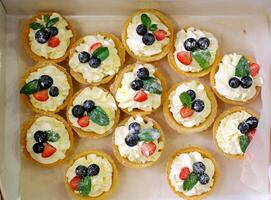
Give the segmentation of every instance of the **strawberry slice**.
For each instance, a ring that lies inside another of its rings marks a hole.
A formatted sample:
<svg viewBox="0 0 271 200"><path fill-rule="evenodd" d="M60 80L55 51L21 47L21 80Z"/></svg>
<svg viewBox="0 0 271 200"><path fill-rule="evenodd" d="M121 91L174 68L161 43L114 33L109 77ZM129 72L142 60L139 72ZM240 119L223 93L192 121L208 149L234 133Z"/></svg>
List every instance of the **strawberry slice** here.
<svg viewBox="0 0 271 200"><path fill-rule="evenodd" d="M45 158L47 158L54 154L56 152L56 148L51 145L47 143L44 144L44 149L42 153L42 157Z"/></svg>
<svg viewBox="0 0 271 200"><path fill-rule="evenodd" d="M258 74L260 70L260 66L258 64L254 63L251 63L249 64L250 74L253 78L254 77Z"/></svg>
<svg viewBox="0 0 271 200"><path fill-rule="evenodd" d="M41 90L33 94L33 95L36 100L44 102L44 101L48 100L49 96L48 95L48 89L44 89L46 90Z"/></svg>
<svg viewBox="0 0 271 200"><path fill-rule="evenodd" d="M81 177L75 176L69 183L72 189L74 190L78 190L78 184L81 179L79 178Z"/></svg>
<svg viewBox="0 0 271 200"><path fill-rule="evenodd" d="M177 58L182 64L187 65L191 64L192 60L192 56L191 56L190 52L184 51L179 52L177 54Z"/></svg>
<svg viewBox="0 0 271 200"><path fill-rule="evenodd" d="M190 173L190 169L188 167L184 167L183 169L182 167L180 174L179 173L179 178L182 180L184 180L188 177Z"/></svg>
<svg viewBox="0 0 271 200"><path fill-rule="evenodd" d="M155 30L154 35L157 41L160 41L166 38L167 34L167 32L161 29L160 29L156 31Z"/></svg>
<svg viewBox="0 0 271 200"><path fill-rule="evenodd" d="M156 146L155 143L151 142L146 142L148 143L144 143L141 147L141 154L147 157L148 157L154 154L155 150L156 150Z"/></svg>
<svg viewBox="0 0 271 200"><path fill-rule="evenodd" d="M148 95L142 90L138 92L137 92L135 96L134 97L134 101L141 102L143 102L147 100L148 99Z"/></svg>
<svg viewBox="0 0 271 200"><path fill-rule="evenodd" d="M255 129L251 130L251 131L247 133L247 135L250 141L252 140L256 132L256 129Z"/></svg>
<svg viewBox="0 0 271 200"><path fill-rule="evenodd" d="M51 37L48 41L48 46L53 48L57 47L60 43L60 41L58 37L55 36Z"/></svg>
<svg viewBox="0 0 271 200"><path fill-rule="evenodd" d="M102 47L102 43L98 42L93 44L92 44L89 49L90 52L93 52L98 48Z"/></svg>
<svg viewBox="0 0 271 200"><path fill-rule="evenodd" d="M180 111L181 116L184 118L186 118L192 116L192 115L194 112L195 111L190 108L186 107L182 107Z"/></svg>
<svg viewBox="0 0 271 200"><path fill-rule="evenodd" d="M89 124L89 119L88 115L85 115L83 116L79 118L78 117L77 123L82 127L87 127Z"/></svg>

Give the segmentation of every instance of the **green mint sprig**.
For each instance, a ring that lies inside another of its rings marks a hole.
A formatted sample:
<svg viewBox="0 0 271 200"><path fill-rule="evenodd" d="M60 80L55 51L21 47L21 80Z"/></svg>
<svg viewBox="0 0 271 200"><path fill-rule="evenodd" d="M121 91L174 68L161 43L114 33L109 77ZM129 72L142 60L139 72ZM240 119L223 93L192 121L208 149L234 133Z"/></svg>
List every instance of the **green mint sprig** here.
<svg viewBox="0 0 271 200"><path fill-rule="evenodd" d="M150 18L147 14L142 14L141 16L141 20L142 24L146 26L148 30L153 32L157 30L158 28L157 24L152 24L152 22Z"/></svg>

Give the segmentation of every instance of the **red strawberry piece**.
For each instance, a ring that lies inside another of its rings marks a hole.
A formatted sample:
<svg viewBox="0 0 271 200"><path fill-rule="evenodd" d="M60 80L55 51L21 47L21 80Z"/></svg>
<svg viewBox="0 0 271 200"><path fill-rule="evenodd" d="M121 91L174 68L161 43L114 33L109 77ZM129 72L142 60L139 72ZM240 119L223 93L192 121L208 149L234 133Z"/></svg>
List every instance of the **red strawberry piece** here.
<svg viewBox="0 0 271 200"><path fill-rule="evenodd" d="M41 90L33 94L34 98L39 101L43 101L41 102L48 100L49 96L48 95L48 89L44 89L46 90Z"/></svg>
<svg viewBox="0 0 271 200"><path fill-rule="evenodd" d="M134 97L134 101L141 102L143 102L147 100L148 99L148 95L142 90L138 92L137 92L135 96Z"/></svg>
<svg viewBox="0 0 271 200"><path fill-rule="evenodd" d="M83 116L79 118L78 117L77 123L82 127L87 127L89 124L89 119L88 115L85 115Z"/></svg>
<svg viewBox="0 0 271 200"><path fill-rule="evenodd" d="M93 44L92 44L89 49L90 52L93 52L98 48L102 47L102 43L98 42Z"/></svg>
<svg viewBox="0 0 271 200"><path fill-rule="evenodd" d="M255 129L251 130L251 131L247 133L247 135L250 141L252 140L256 132L256 129Z"/></svg>
<svg viewBox="0 0 271 200"><path fill-rule="evenodd" d="M45 158L47 158L54 154L56 152L56 148L51 145L47 143L45 144L44 145L44 149L42 153L42 157Z"/></svg>
<svg viewBox="0 0 271 200"><path fill-rule="evenodd" d="M250 74L253 78L254 77L259 73L260 67L258 64L254 63L251 63L249 64Z"/></svg>
<svg viewBox="0 0 271 200"><path fill-rule="evenodd" d="M161 29L157 30L154 32L154 35L157 41L160 41L166 38L167 34L167 32Z"/></svg>
<svg viewBox="0 0 271 200"><path fill-rule="evenodd" d="M71 183L69 183L71 187L73 190L77 190L78 188L77 189L78 185L79 181L80 181L80 177L76 176L69 182Z"/></svg>
<svg viewBox="0 0 271 200"><path fill-rule="evenodd" d="M191 108L186 107L182 107L184 108L181 108L180 113L183 118L186 118L191 116L194 112Z"/></svg>
<svg viewBox="0 0 271 200"><path fill-rule="evenodd" d="M53 48L58 46L60 43L60 41L58 37L55 36L51 37L48 41L48 46Z"/></svg>
<svg viewBox="0 0 271 200"><path fill-rule="evenodd" d="M141 154L147 157L153 155L156 149L156 144L152 142L146 142L148 143L144 143L141 147Z"/></svg>
<svg viewBox="0 0 271 200"><path fill-rule="evenodd" d="M188 177L190 173L190 169L188 167L184 167L183 169L182 167L180 174L179 173L179 178L182 180L184 180Z"/></svg>
<svg viewBox="0 0 271 200"><path fill-rule="evenodd" d="M182 64L187 65L191 64L192 60L192 56L191 56L190 52L186 51L182 51L177 53L177 58Z"/></svg>

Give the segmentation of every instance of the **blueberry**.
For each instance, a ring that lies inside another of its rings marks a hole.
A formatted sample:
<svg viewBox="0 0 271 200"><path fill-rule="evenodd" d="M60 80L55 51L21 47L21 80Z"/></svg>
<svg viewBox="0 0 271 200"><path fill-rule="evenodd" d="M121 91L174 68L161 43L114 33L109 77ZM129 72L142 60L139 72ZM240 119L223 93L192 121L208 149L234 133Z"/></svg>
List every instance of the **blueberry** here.
<svg viewBox="0 0 271 200"><path fill-rule="evenodd" d="M193 51L197 49L197 41L193 38L189 38L185 40L184 44L184 48L188 51Z"/></svg>
<svg viewBox="0 0 271 200"><path fill-rule="evenodd" d="M137 135L135 134L128 134L125 138L125 142L128 146L132 147L136 145L137 145L138 141L139 140Z"/></svg>
<svg viewBox="0 0 271 200"><path fill-rule="evenodd" d="M53 84L53 80L50 76L46 75L42 75L41 77L40 75L39 82L40 89L46 89L50 88Z"/></svg>
<svg viewBox="0 0 271 200"><path fill-rule="evenodd" d="M232 77L231 80L230 78L228 83L231 88L237 88L241 85L241 81L236 77Z"/></svg>
<svg viewBox="0 0 271 200"><path fill-rule="evenodd" d="M194 101L196 97L196 94L194 90L187 90L186 93L190 96L192 101Z"/></svg>
<svg viewBox="0 0 271 200"><path fill-rule="evenodd" d="M193 168L193 172L195 172L197 174L203 174L205 172L205 168L206 168L204 164L203 163L199 161L200 162L195 162L192 167Z"/></svg>
<svg viewBox="0 0 271 200"><path fill-rule="evenodd" d="M136 30L137 34L142 36L147 33L147 27L143 24L141 24L137 26Z"/></svg>
<svg viewBox="0 0 271 200"><path fill-rule="evenodd" d="M99 58L91 57L89 61L90 62L88 62L90 67L95 68L99 67L101 63L101 60Z"/></svg>
<svg viewBox="0 0 271 200"><path fill-rule="evenodd" d="M197 112L199 112L203 111L205 106L204 101L200 100L201 99L196 99L192 104L192 109Z"/></svg>
<svg viewBox="0 0 271 200"><path fill-rule="evenodd" d="M249 129L251 130L257 128L258 124L258 119L257 118L252 116L253 117L249 117L245 122L249 125Z"/></svg>
<svg viewBox="0 0 271 200"><path fill-rule="evenodd" d="M53 87L50 87L49 91L49 95L53 97L55 97L59 95L59 91L58 87L55 86L51 86Z"/></svg>
<svg viewBox="0 0 271 200"><path fill-rule="evenodd" d="M135 79L137 80L132 81L130 85L132 89L136 91L140 90L143 86L143 81L141 80Z"/></svg>
<svg viewBox="0 0 271 200"><path fill-rule="evenodd" d="M204 173L203 174L199 176L199 181L202 185L206 185L209 181L210 179L208 175L209 174Z"/></svg>
<svg viewBox="0 0 271 200"><path fill-rule="evenodd" d="M42 44L46 43L49 39L50 37L50 33L44 29L42 29L38 30L35 34L35 38L37 42Z"/></svg>
<svg viewBox="0 0 271 200"><path fill-rule="evenodd" d="M208 48L210 44L210 40L206 37L202 37L198 39L197 44L198 48L202 49L203 50L207 49Z"/></svg>
<svg viewBox="0 0 271 200"><path fill-rule="evenodd" d="M90 59L90 54L88 52L84 51L83 51L78 54L78 58L81 63L87 63Z"/></svg>
<svg viewBox="0 0 271 200"><path fill-rule="evenodd" d="M83 116L84 114L84 110L83 106L79 105L75 105L72 109L72 112L73 116L78 118Z"/></svg>
<svg viewBox="0 0 271 200"><path fill-rule="evenodd" d="M76 167L75 172L76 176L83 178L83 177L87 176L88 172L88 168L82 165L80 165Z"/></svg>
<svg viewBox="0 0 271 200"><path fill-rule="evenodd" d="M149 78L149 70L147 68L143 67L144 68L139 68L137 72L137 77L142 80L147 80L145 79Z"/></svg>
<svg viewBox="0 0 271 200"><path fill-rule="evenodd" d="M242 78L241 81L241 87L246 88L250 88L252 84L253 81L251 77L250 76L246 76Z"/></svg>
<svg viewBox="0 0 271 200"><path fill-rule="evenodd" d="M43 143L47 142L48 138L48 136L46 132L40 131L36 131L34 135L34 137L35 141L39 143Z"/></svg>
<svg viewBox="0 0 271 200"><path fill-rule="evenodd" d="M90 165L89 166L87 172L88 172L87 175L90 176L95 176L99 174L100 169L98 165L96 164L92 164Z"/></svg>
<svg viewBox="0 0 271 200"><path fill-rule="evenodd" d="M56 36L58 33L58 29L56 27L52 26L53 27L49 27L45 29L49 32L50 36Z"/></svg>
<svg viewBox="0 0 271 200"><path fill-rule="evenodd" d="M155 42L155 38L153 34L151 33L147 33L145 34L144 34L142 38L142 42L146 45L150 46L151 45Z"/></svg>
<svg viewBox="0 0 271 200"><path fill-rule="evenodd" d="M42 153L44 151L44 147L43 143L35 143L33 146L33 151L38 154L38 153Z"/></svg>
<svg viewBox="0 0 271 200"><path fill-rule="evenodd" d="M238 128L242 134L244 134L248 133L250 128L248 124L245 122L241 122L240 124L239 122Z"/></svg>
<svg viewBox="0 0 271 200"><path fill-rule="evenodd" d="M141 129L141 128L140 124L136 122L131 122L133 123L129 124L128 129L130 134L139 134L139 133Z"/></svg>
<svg viewBox="0 0 271 200"><path fill-rule="evenodd" d="M86 100L85 102L84 100L83 107L86 112L89 112L93 110L95 106L95 105L94 101L90 100Z"/></svg>

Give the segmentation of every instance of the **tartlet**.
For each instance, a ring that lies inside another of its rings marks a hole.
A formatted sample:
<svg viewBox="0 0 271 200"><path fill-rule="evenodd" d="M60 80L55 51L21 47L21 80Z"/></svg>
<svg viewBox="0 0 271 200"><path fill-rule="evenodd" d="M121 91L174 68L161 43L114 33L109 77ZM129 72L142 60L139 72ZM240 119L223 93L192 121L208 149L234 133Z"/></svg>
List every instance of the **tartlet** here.
<svg viewBox="0 0 271 200"><path fill-rule="evenodd" d="M174 47L170 51L168 55L168 61L170 65L175 71L181 75L184 75L188 77L201 77L207 75L211 71L212 67L217 65L220 59L220 56L218 46L218 41L212 33L205 31L193 28L194 27L190 27L185 30L183 29L179 31L176 35Z"/></svg>
<svg viewBox="0 0 271 200"><path fill-rule="evenodd" d="M29 56L36 61L43 61L47 60L52 61L57 63L63 61L68 56L71 45L75 40L75 32L73 28L69 22L60 14L56 12L40 12L33 16L28 20L24 26L23 31L23 42L24 48Z"/></svg>
<svg viewBox="0 0 271 200"><path fill-rule="evenodd" d="M187 147L189 148L180 149L173 153L170 157L167 163L166 169L166 173L167 181L171 189L180 197L189 200L200 200L204 199L212 193L216 185L217 185L219 173L216 161L210 153L206 150L201 148L195 147ZM190 178L195 179L188 184L184 182L189 182ZM182 162L183 159L186 159L184 165ZM198 193L200 190L200 194L196 194L196 190ZM204 187L208 185L210 187Z"/></svg>
<svg viewBox="0 0 271 200"><path fill-rule="evenodd" d="M130 115L136 115L138 114L143 115L147 115L153 112L159 108L163 103L166 96L167 89L166 85L166 81L163 75L159 72L157 68L151 64L143 63L136 63L127 66L117 75L114 83L112 89L119 107L121 110Z"/></svg>
<svg viewBox="0 0 271 200"><path fill-rule="evenodd" d="M213 142L222 153L226 156L230 158L237 159L243 159L245 151L253 137L255 133L256 129L258 125L259 115L254 111L248 108L244 107L235 106L235 107L230 108L219 115L214 123L213 128Z"/></svg>
<svg viewBox="0 0 271 200"><path fill-rule="evenodd" d="M41 166L46 167L53 167L63 162L72 152L74 147L74 143L73 134L72 130L68 124L63 118L58 115L54 114L47 114L45 115L37 115L31 118L25 123L21 126L20 142L23 155L28 159Z"/></svg>
<svg viewBox="0 0 271 200"><path fill-rule="evenodd" d="M72 80L66 69L55 63L50 61L41 61L29 69L23 76L20 81L20 94L22 102L26 105L33 111L37 113L45 114L50 113L57 113L66 107L67 103L72 96L73 92L73 87Z"/></svg>
<svg viewBox="0 0 271 200"><path fill-rule="evenodd" d="M119 124L114 131L112 139L113 151L118 161L122 164L127 167L136 168L142 168L149 167L155 164L160 157L163 152L165 144L165 137L163 131L160 126L157 122L150 118L137 115L128 117L121 122Z"/></svg>
<svg viewBox="0 0 271 200"><path fill-rule="evenodd" d="M88 86L78 91L71 99L68 104L66 112L67 121L77 134L81 137L86 137L95 139L109 135L117 124L119 120L120 112L117 106L114 98L110 92L105 89L101 87L93 86Z"/></svg>
<svg viewBox="0 0 271 200"><path fill-rule="evenodd" d="M76 41L73 45L70 52L69 60L70 72L73 77L80 83L90 85L97 85L104 84L110 81L121 68L125 61L125 50L120 40L114 35L109 33L103 32L96 32L85 36Z"/></svg>
<svg viewBox="0 0 271 200"><path fill-rule="evenodd" d="M174 129L178 132L184 134L190 134L200 132L206 130L214 121L216 116L217 110L217 102L215 96L212 91L209 87L196 80L186 81L175 84L168 92L168 97L165 101L163 107L163 111L165 119L169 126Z"/></svg>
<svg viewBox="0 0 271 200"><path fill-rule="evenodd" d="M91 150L79 153L72 158L69 162L65 175L64 182L65 180L65 185L70 194L77 200L100 200L107 199L112 194L115 189L117 181L118 175L118 171L116 166L112 158L107 154L101 151ZM98 186L97 184L102 183L100 182L104 182L102 186ZM80 183L81 182L85 182L84 186ZM91 188L94 184L96 189ZM90 180L95 179L93 182Z"/></svg>
<svg viewBox="0 0 271 200"><path fill-rule="evenodd" d="M125 22L122 31L122 42L125 48L129 55L141 61L146 62L151 62L159 60L166 56L173 44L174 32L173 24L171 22L164 14L159 11L152 9L141 9L132 14Z"/></svg>
<svg viewBox="0 0 271 200"><path fill-rule="evenodd" d="M225 54L219 64L214 66L213 67L210 74L210 80L212 88L217 97L226 103L236 105L242 105L254 101L260 93L262 81L260 75L259 76L260 66L250 57L241 55L234 53L230 54Z"/></svg>

